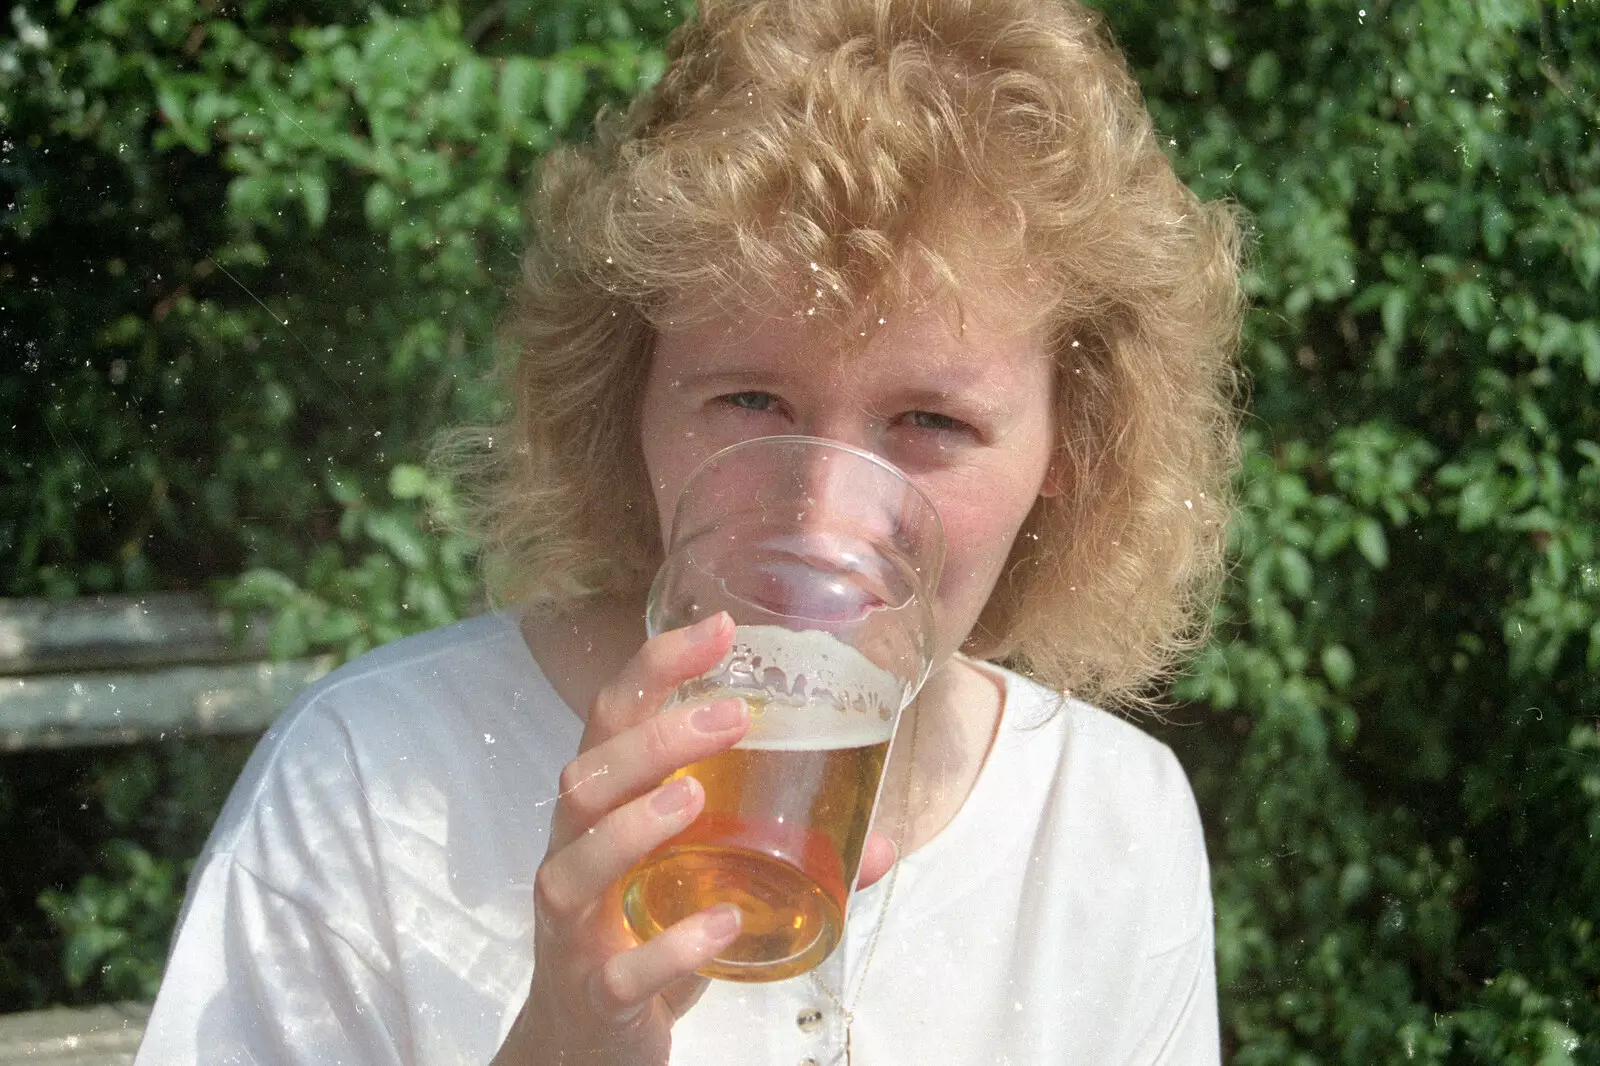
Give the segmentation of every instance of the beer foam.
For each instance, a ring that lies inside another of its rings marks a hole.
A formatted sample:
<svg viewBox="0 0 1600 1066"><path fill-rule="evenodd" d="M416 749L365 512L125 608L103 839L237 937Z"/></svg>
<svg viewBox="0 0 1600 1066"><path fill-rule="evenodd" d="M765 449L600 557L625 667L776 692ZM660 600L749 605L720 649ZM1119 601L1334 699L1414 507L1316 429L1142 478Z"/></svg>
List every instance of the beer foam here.
<svg viewBox="0 0 1600 1066"><path fill-rule="evenodd" d="M774 625L738 626L733 647L717 668L680 689L680 698L700 699L731 695L746 699L752 707L752 728L737 747L761 750L834 750L888 742L905 692L899 679L829 633L816 630L795 631Z"/></svg>
<svg viewBox="0 0 1600 1066"><path fill-rule="evenodd" d="M750 732L734 747L738 749L768 751L829 751L850 749L888 743L892 736L892 723L883 721L875 715L868 716L834 706L810 704L796 707L770 705L760 714L753 713Z"/></svg>

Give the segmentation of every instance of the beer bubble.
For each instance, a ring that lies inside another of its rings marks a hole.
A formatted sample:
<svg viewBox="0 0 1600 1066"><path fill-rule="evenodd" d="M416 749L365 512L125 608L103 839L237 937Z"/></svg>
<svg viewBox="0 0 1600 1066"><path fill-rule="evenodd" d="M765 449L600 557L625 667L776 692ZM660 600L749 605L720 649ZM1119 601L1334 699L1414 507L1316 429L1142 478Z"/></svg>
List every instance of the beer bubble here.
<svg viewBox="0 0 1600 1066"><path fill-rule="evenodd" d="M871 662L865 655L826 632L762 625L738 627L733 647L718 667L683 688L680 699L702 699L729 696L744 698L751 708L752 728L737 747L756 750L832 750L886 743L892 734L893 712L899 708L905 687L894 675Z"/></svg>

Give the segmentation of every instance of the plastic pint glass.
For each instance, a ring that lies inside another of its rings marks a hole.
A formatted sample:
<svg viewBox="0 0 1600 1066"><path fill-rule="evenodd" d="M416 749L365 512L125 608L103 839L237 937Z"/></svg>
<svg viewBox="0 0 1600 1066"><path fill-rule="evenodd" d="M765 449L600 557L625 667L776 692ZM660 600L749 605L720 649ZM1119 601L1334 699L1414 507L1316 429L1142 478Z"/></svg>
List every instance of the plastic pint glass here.
<svg viewBox="0 0 1600 1066"><path fill-rule="evenodd" d="M706 809L690 826L652 853L623 879L623 910L630 929L642 941L713 903L732 902L742 915L741 936L701 972L707 976L744 981L781 980L816 967L837 945L898 717L928 675L933 645L932 592L937 585L944 547L939 519L930 501L895 467L870 453L820 438L780 436L743 441L710 457L690 476L677 503L666 557L650 592L646 628L653 635L727 610L738 627L733 648L717 667L676 691L672 703L736 696L748 701L752 726L737 747L679 771L699 779L706 793Z"/></svg>

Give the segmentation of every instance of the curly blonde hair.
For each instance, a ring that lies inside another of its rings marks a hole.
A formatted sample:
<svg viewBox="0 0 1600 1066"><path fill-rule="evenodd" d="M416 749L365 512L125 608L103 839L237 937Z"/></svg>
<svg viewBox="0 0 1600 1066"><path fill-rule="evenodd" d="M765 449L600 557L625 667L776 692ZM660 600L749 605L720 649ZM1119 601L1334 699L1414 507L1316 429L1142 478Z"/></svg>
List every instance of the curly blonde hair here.
<svg viewBox="0 0 1600 1066"><path fill-rule="evenodd" d="M891 304L1002 289L1035 310L1057 360L1058 459L1069 473L1062 494L1039 500L965 649L1088 699L1133 704L1200 639L1220 575L1236 448L1236 347L1241 310L1238 227L1228 206L1202 203L1178 180L1158 145L1136 85L1096 14L1060 0L703 0L699 14L673 36L665 77L624 116L602 116L592 143L550 155L533 203L534 239L506 331L512 410L505 425L458 435L447 451L465 465L492 592L558 612L589 596L638 594L658 564L662 548L639 440L638 413L658 322L667 307L773 300L842 322Z"/></svg>

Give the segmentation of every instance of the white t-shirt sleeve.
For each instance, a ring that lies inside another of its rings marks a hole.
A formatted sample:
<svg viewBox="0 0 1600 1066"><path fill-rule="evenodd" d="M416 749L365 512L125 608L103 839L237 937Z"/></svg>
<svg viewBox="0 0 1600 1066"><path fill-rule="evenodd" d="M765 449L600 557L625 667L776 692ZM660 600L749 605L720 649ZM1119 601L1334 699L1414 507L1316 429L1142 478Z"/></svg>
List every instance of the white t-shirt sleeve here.
<svg viewBox="0 0 1600 1066"><path fill-rule="evenodd" d="M1172 772L1169 778L1180 794L1169 806L1170 822L1165 835L1173 860L1156 896L1168 902L1166 919L1155 924L1164 928L1161 939L1150 945L1139 964L1130 1006L1135 1019L1130 1029L1136 1042L1123 1061L1161 1066L1215 1066L1221 1060L1214 958L1214 927L1209 868L1199 815L1186 779L1170 752L1163 752Z"/></svg>
<svg viewBox="0 0 1600 1066"><path fill-rule="evenodd" d="M1219 1061L1219 1036L1212 936L1208 932L1144 960L1134 998L1146 1002L1152 1010L1151 1024L1127 1061L1146 1062L1160 1066L1215 1066Z"/></svg>
<svg viewBox="0 0 1600 1066"><path fill-rule="evenodd" d="M380 1066L411 1062L408 1013L398 977L392 926L373 834L380 830L366 801L359 753L325 693L314 693L286 715L262 741L235 787L193 875L164 976L136 1066L184 1066L191 1063Z"/></svg>
<svg viewBox="0 0 1600 1066"><path fill-rule="evenodd" d="M365 955L305 906L265 882L230 856L218 856L198 872L191 889L191 903L175 941L164 982L136 1061L137 1066L177 1066L194 1063L375 1066L408 1062L405 1009L399 993Z"/></svg>

